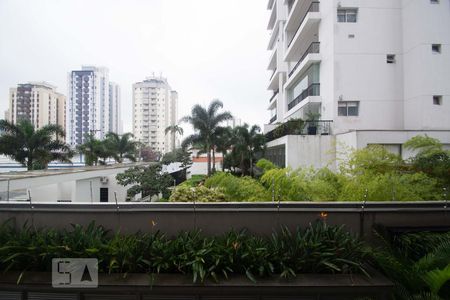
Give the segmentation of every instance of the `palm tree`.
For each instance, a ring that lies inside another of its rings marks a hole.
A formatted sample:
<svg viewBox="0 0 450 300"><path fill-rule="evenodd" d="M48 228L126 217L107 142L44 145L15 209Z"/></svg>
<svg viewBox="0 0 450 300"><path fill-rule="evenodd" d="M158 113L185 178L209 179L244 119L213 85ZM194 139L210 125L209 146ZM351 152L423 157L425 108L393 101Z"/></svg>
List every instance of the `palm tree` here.
<svg viewBox="0 0 450 300"><path fill-rule="evenodd" d="M97 165L99 162L99 158L101 158L105 159L104 156L105 156L104 152L105 148L101 141L97 139L96 139L94 134L86 134L85 137L85 142L77 147L77 150L82 153L85 157L85 164L89 166Z"/></svg>
<svg viewBox="0 0 450 300"><path fill-rule="evenodd" d="M240 161L240 168L242 172L242 176L247 174L247 164L249 164L250 171L250 175L254 176L253 175L253 162L255 159L257 154L262 154L265 150L265 136L259 132L262 131L258 125L253 125L250 129L248 124L244 124L243 126L239 126L235 128L235 143L233 149Z"/></svg>
<svg viewBox="0 0 450 300"><path fill-rule="evenodd" d="M222 153L223 160L222 163L222 171L226 170L225 169L225 165L224 162L227 152L232 146L235 139L234 140L234 136L233 129L230 127L220 127L218 131L216 137L215 135L214 143L216 147L215 150L218 152Z"/></svg>
<svg viewBox="0 0 450 300"><path fill-rule="evenodd" d="M107 146L111 151L112 155L117 163L122 163L124 158L126 158L134 162L136 161L136 150L139 143L135 141L131 140L134 136L130 133L126 133L122 135L117 135L119 134L111 132L106 135L105 142Z"/></svg>
<svg viewBox="0 0 450 300"><path fill-rule="evenodd" d="M232 119L232 115L228 112L224 112L218 113L219 109L223 108L223 103L218 100L214 100L209 105L207 109L198 104L193 107L190 116L186 116L180 121L190 123L193 127L196 133L187 137L183 142L184 147L197 143L203 144L207 152L207 172L208 176L211 175L211 152L214 148L214 139L220 124L224 121Z"/></svg>
<svg viewBox="0 0 450 300"><path fill-rule="evenodd" d="M173 146L172 151L175 151L176 146L175 144L176 134L183 135L184 132L182 127L178 125L172 125L165 128L165 135L166 135L170 132L172 135L172 144Z"/></svg>
<svg viewBox="0 0 450 300"><path fill-rule="evenodd" d="M33 124L27 120L21 120L16 125L5 120L0 120L0 129L3 133L0 137L0 153L10 157L16 161L27 167L28 170L48 168L48 163L55 160L63 162L71 162L70 159L73 155L73 153L68 145L63 142L60 138L64 138L64 131L62 127L58 125L50 124L35 130Z"/></svg>

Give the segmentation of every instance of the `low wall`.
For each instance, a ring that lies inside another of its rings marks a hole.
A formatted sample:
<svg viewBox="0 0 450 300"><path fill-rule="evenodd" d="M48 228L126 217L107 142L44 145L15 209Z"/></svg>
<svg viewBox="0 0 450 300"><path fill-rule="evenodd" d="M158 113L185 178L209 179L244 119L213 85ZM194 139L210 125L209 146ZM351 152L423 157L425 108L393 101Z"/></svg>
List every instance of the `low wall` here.
<svg viewBox="0 0 450 300"><path fill-rule="evenodd" d="M233 229L235 230L246 229L250 232L260 235L269 235L282 226L286 226L294 230L297 226L304 227L318 219L325 219L329 225L345 225L346 230L371 240L373 233L373 225L379 224L399 230L418 228L422 230L450 229L450 212L446 202L400 202L340 203L333 202L325 203L200 203L119 203L118 205L109 203L96 204L64 203L51 204L35 203L0 203L0 224L13 217L16 226L20 227L26 222L33 225L37 228L48 227L57 229L70 228L71 224L79 224L86 225L93 221L113 231L119 230L123 233L146 232L154 232L159 230L169 235L174 235L181 231L199 229L206 235L217 235Z"/></svg>

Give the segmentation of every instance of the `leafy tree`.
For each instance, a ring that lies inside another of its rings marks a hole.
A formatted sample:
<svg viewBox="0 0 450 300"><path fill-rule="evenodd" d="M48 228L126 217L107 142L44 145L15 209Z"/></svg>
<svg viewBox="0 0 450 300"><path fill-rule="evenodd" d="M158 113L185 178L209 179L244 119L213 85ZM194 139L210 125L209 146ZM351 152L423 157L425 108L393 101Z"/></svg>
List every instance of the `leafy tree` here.
<svg viewBox="0 0 450 300"><path fill-rule="evenodd" d="M138 142L131 140L134 136L130 133L126 133L122 135L118 135L118 134L111 132L106 135L105 142L107 147L111 150L112 156L117 163L122 163L124 158L126 158L133 162L137 161L136 160L136 151L138 144Z"/></svg>
<svg viewBox="0 0 450 300"><path fill-rule="evenodd" d="M448 188L450 185L450 151L444 150L442 144L439 140L426 136L416 136L412 138L404 144L404 148L417 152L417 154L409 160L413 169L417 172L423 172L435 178L440 181L440 183Z"/></svg>
<svg viewBox="0 0 450 300"><path fill-rule="evenodd" d="M218 100L214 100L206 109L200 105L196 105L192 108L191 115L183 117L181 121L190 123L193 127L196 133L189 136L183 141L183 147L199 143L204 145L207 152L207 172L208 176L211 175L211 153L214 149L214 138L222 122L233 118L229 112L218 112L223 107L223 103Z"/></svg>
<svg viewBox="0 0 450 300"><path fill-rule="evenodd" d="M77 150L85 156L85 165L91 166L101 164L106 164L107 158L113 155L113 154L103 141L99 140L92 134L86 134L85 138L85 142L77 147Z"/></svg>
<svg viewBox="0 0 450 300"><path fill-rule="evenodd" d="M191 152L187 151L188 150L181 148L179 148L174 151L166 153L161 159L161 163L165 165L168 165L175 162L180 162L181 164L181 168L185 169L189 168L192 164Z"/></svg>
<svg viewBox="0 0 450 300"><path fill-rule="evenodd" d="M127 192L131 197L141 193L143 198L149 196L157 196L161 193L164 199L168 199L170 195L169 187L173 185L173 178L167 173L163 173L161 164L156 163L148 166L138 166L128 169L124 173L117 174L116 179L119 184L123 186L127 186L132 185Z"/></svg>
<svg viewBox="0 0 450 300"><path fill-rule="evenodd" d="M265 150L265 136L259 133L261 129L258 125L254 125L250 128L248 124L244 124L243 126L239 126L235 128L235 142L233 146L233 152L235 152L237 157L239 157L239 167L242 171L242 175L245 175L249 173L248 171L250 168L250 175L253 175L253 166L254 162L257 158L261 157Z"/></svg>
<svg viewBox="0 0 450 300"><path fill-rule="evenodd" d="M4 120L0 120L0 129L3 133L0 137L0 153L10 157L24 166L31 170L47 168L49 162L54 161L70 162L73 153L68 145L64 143L64 141L59 139L64 137L64 132L62 127L58 125L47 125L39 129L35 130L33 125L30 121L26 120L19 121L16 125Z"/></svg>
<svg viewBox="0 0 450 300"><path fill-rule="evenodd" d="M140 149L140 155L141 159L145 162L155 162L160 160L161 155L160 153L155 151L150 147L147 146ZM139 145L140 148L143 145Z"/></svg>
<svg viewBox="0 0 450 300"><path fill-rule="evenodd" d="M222 153L223 158L224 160L222 163L222 171L225 171L225 157L230 149L232 148L234 140L234 132L232 128L230 127L223 127L219 128L214 140L215 148L216 151ZM215 167L215 162L214 160L213 166Z"/></svg>

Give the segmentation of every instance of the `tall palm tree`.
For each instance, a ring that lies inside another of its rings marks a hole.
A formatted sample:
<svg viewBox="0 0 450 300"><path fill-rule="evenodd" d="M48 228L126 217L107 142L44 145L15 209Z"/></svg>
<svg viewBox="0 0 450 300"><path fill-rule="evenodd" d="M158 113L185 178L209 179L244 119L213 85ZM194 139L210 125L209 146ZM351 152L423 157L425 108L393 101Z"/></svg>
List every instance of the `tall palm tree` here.
<svg viewBox="0 0 450 300"><path fill-rule="evenodd" d="M253 163L255 159L257 154L262 154L265 150L265 136L259 132L261 131L260 126L254 125L250 128L248 124L244 124L243 126L239 126L235 128L235 133L236 135L233 150L239 158L240 162L240 168L242 172L242 175L246 175L248 170L247 165L249 163L250 173L253 177Z"/></svg>
<svg viewBox="0 0 450 300"><path fill-rule="evenodd" d="M183 135L184 131L182 127L178 125L172 125L165 128L165 135L166 135L170 132L172 135L172 142L173 148L172 146L172 151L175 151L176 146L175 143L176 138L176 134Z"/></svg>
<svg viewBox="0 0 450 300"><path fill-rule="evenodd" d="M222 172L223 170L224 172L225 168L224 160L227 153L231 148L235 139L234 140L234 136L233 129L230 127L223 127L218 129L218 131L214 141L216 151L222 153L223 160L222 163Z"/></svg>
<svg viewBox="0 0 450 300"><path fill-rule="evenodd" d="M30 170L47 168L49 162L53 161L70 162L73 153L68 145L63 142L64 135L64 131L62 127L58 125L47 125L36 130L31 122L27 120L19 121L16 125L5 120L0 120L0 129L3 133L0 137L0 153L10 157L25 166Z"/></svg>
<svg viewBox="0 0 450 300"><path fill-rule="evenodd" d="M214 147L214 139L220 124L224 121L232 119L232 115L228 112L219 112L219 109L223 108L223 103L218 100L214 100L209 105L207 109L198 104L193 107L190 115L181 119L182 122L187 122L191 124L196 132L196 133L187 137L183 142L183 146L199 143L204 145L207 152L207 172L208 176L211 175L211 152Z"/></svg>
<svg viewBox="0 0 450 300"><path fill-rule="evenodd" d="M111 151L112 155L116 162L122 163L124 158L126 158L134 162L136 161L136 150L138 146L138 142L131 140L134 136L130 133L126 133L122 135L117 135L119 134L111 132L106 135L105 143Z"/></svg>

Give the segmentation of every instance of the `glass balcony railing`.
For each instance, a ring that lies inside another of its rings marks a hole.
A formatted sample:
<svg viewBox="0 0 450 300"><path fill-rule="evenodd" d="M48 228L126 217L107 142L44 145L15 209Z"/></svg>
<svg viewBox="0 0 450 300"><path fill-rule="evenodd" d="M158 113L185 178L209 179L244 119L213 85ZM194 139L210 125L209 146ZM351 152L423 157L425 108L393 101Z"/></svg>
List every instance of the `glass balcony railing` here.
<svg viewBox="0 0 450 300"><path fill-rule="evenodd" d="M297 63L296 64L289 74L289 77L291 77L298 67L304 60L307 56L307 55L315 53L320 53L320 42L313 42L308 48Z"/></svg>
<svg viewBox="0 0 450 300"><path fill-rule="evenodd" d="M305 99L310 96L320 96L320 83L316 83L312 84L307 88L299 95L293 100L288 104L288 110L290 110Z"/></svg>
<svg viewBox="0 0 450 300"><path fill-rule="evenodd" d="M273 99L278 95L279 91L280 90L276 90L273 94L269 101L269 103L272 102Z"/></svg>

